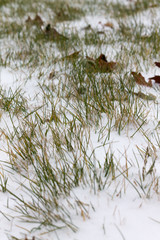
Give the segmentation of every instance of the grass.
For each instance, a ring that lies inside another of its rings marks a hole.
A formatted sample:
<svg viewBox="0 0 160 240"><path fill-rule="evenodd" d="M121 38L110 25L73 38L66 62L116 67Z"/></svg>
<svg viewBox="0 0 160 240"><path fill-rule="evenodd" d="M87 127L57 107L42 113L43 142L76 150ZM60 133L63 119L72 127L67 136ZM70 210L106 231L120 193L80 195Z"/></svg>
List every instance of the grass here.
<svg viewBox="0 0 160 240"><path fill-rule="evenodd" d="M45 4L50 7L50 8L54 10L53 11L55 15L55 20L56 22L71 21L78 19L79 19L84 16L84 12L82 8L74 7L72 5L62 1L58 2L53 2L55 3L50 2Z"/></svg>
<svg viewBox="0 0 160 240"><path fill-rule="evenodd" d="M106 8L110 7L109 8L111 12L112 11L115 17L118 18L126 18L128 16L132 16L136 15L136 14L151 8L158 7L159 5L159 1L155 0L157 1L152 0L147 2L146 0L139 0L129 5L121 4L120 2L108 4L106 4ZM107 10L108 12L108 9Z"/></svg>
<svg viewBox="0 0 160 240"><path fill-rule="evenodd" d="M141 88L137 94L137 86L131 73L135 68L137 72L142 72L142 67L147 71L153 60L159 56L160 37L157 24L149 28L138 22L135 16L160 5L158 1L149 2L144 0L138 1L134 4L124 5L120 3L99 3L90 0L83 3L77 1L73 2L44 1L36 2L32 5L30 1L22 1L16 0L14 5L11 1L0 2L0 7L9 10L4 12L0 27L1 40L5 43L0 56L0 65L15 70L27 70L26 78L20 88L13 90L0 89L1 119L4 115L11 124L1 130L8 147L6 151L9 157L9 171L22 177L23 181L18 183L22 190L24 197L16 194L11 190L8 181L9 176L1 173L0 180L0 187L2 192L6 192L16 199L16 210L21 220L35 224L37 230L45 228L47 232L68 228L76 232L78 228L74 223L71 216L79 215L83 218L88 217L88 211L74 193L74 188L90 188L95 194L104 189L109 189L110 185L117 183L112 197L121 195L121 192L126 191L124 181L128 182L133 188L139 197L151 197L154 191L158 193L159 176L155 175L156 156L155 145L160 146L159 136L158 117L154 121L158 124L154 132L154 141L146 129L149 118L149 111L153 104L158 107L155 96L150 99L141 93ZM138 180L133 179L131 170L133 166L125 155L126 164L125 168L112 150L112 132L116 132L118 136L129 135L129 128L133 129L130 139L140 133L149 146L146 150L138 149L144 166L139 165L139 160L135 154L138 172ZM117 21L118 27L110 30L103 30L103 34L99 34L97 29L92 28L88 31L73 29L69 26L76 20L84 18L88 13L95 14L93 7L100 13L108 13L111 18ZM117 68L104 73L95 67L95 61L103 52L108 61L117 63ZM32 24L27 25L25 21L30 14L34 18L38 13L44 20L43 28ZM45 28L48 23L66 38L56 38L48 37L45 33ZM33 97L27 97L26 85L31 81L36 81L35 93ZM101 162L96 153L99 148L105 151L105 157ZM92 133L98 135L98 146L93 146ZM149 169L147 169L147 163L153 155ZM7 20L8 12L14 17ZM72 57L69 55L80 51ZM25 197L26 192L29 198Z"/></svg>

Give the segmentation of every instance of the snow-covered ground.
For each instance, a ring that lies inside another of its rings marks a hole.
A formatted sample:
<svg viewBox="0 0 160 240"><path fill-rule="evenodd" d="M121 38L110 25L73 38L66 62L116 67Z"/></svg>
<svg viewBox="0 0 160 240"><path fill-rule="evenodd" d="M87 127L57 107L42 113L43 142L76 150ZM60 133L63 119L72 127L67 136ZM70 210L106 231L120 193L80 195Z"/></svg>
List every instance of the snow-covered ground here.
<svg viewBox="0 0 160 240"><path fill-rule="evenodd" d="M19 214L14 211L16 200L7 192L0 191L0 239L7 240L12 235L18 237L14 239L25 239L25 233L29 240L34 236L40 240L64 239L67 240L86 240L90 239L95 240L117 240L121 239L130 240L142 240L159 239L160 227L160 191L159 187L160 169L160 154L158 137L159 133L159 123L160 119L159 112L160 109L159 104L159 86L155 84L152 88L137 85L134 92L142 91L146 94L152 93L157 99L154 101L144 101L147 122L137 131L138 128L131 124L124 129L120 134L114 129L111 133L110 139L105 141L105 145L103 145L107 130L106 128L99 141L99 134L97 134L96 129L92 129L90 133L90 146L87 150L91 153L94 148L95 157L102 166L107 152L113 152L117 166L117 170L121 176L112 181L108 182L102 191L92 189L85 187L78 187L74 189L69 198L71 202L75 194L82 203L86 210L86 212L81 211L76 213L71 211L72 220L78 228L78 232L74 232L69 229L64 229L54 232L48 233L44 227L37 232L28 233L28 230L32 228L31 224L21 222L15 217ZM28 99L28 103L36 105L39 82L35 73L30 80L24 81L28 76L27 70L21 69L17 70L12 70L8 67L1 67L0 72L0 86L7 91L11 88L14 91L20 88L24 92L24 96ZM0 136L1 150L0 161L0 175L3 180L5 175L9 177L7 184L7 188L18 196L23 194L27 202L27 197L17 182L25 180L10 170L10 174L5 171L8 160L8 156L5 152L7 145L3 133ZM104 30L103 24L110 20L116 29L119 26L115 19L109 19L104 16L89 17L70 23L70 28L77 28L79 32L82 27L86 26L86 22L96 29ZM150 29L151 24L156 24L159 19L158 15L160 8L154 8L137 14L137 24L140 22ZM160 59L150 59L152 64L147 71L145 66L141 62L142 75L147 79L156 75L160 75L160 68L154 67L154 61L160 61ZM12 129L12 124L5 113L1 112L1 129L7 128ZM104 46L105 51L114 59L114 51L111 47ZM146 175L145 179L142 180L143 176L143 171L147 172L151 168L154 161L155 163L152 172ZM106 117L105 114L101 121L103 127L106 123ZM148 150L147 162L144 161L143 157ZM90 47L88 51L94 52L94 48ZM117 42L117 48L115 52L121 48ZM128 0L123 2L130 4ZM131 71L136 71L136 69L131 69ZM108 29L107 31L112 31L112 29Z"/></svg>

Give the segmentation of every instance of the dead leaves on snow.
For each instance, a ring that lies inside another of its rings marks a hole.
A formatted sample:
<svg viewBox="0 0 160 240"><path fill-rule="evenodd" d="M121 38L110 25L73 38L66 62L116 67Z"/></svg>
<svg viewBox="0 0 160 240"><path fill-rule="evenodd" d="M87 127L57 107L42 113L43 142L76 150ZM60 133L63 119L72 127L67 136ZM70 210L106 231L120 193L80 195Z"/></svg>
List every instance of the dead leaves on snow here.
<svg viewBox="0 0 160 240"><path fill-rule="evenodd" d="M140 85L141 85L148 87L152 87L153 85L153 81L152 83L153 79L156 84L160 84L160 76L158 75L153 76L155 77L150 77L148 82L146 81L144 77L143 77L141 73L131 72L132 76L133 76L136 83ZM156 63L154 64L160 68L160 63L158 62L154 62Z"/></svg>
<svg viewBox="0 0 160 240"><path fill-rule="evenodd" d="M94 59L87 56L86 59L88 66L95 72L99 72L103 73L110 72L114 70L116 68L117 64L116 62L108 62L104 54L102 54L96 59Z"/></svg>
<svg viewBox="0 0 160 240"><path fill-rule="evenodd" d="M108 73L114 71L117 67L118 63L116 62L111 61L107 61L105 54L101 54L98 58L94 59L88 56L86 56L85 62L84 66L85 66L86 71L90 71L94 73ZM30 26L35 26L39 27L41 31L43 36L49 38L47 39L59 42L57 41L64 41L68 40L68 38L61 34L53 27L52 28L50 23L45 26L47 27L42 27L44 26L44 22L41 17L38 14L32 19L29 15L26 21L26 24ZM140 85L148 87L152 87L153 85L153 80L156 84L160 84L160 76L158 75L151 77L150 77L147 82L144 77L143 77L141 73L133 72L131 72L132 75L135 81L138 85ZM73 62L79 59L80 57L80 51L76 51L71 54L64 57L60 60L66 60L69 62ZM103 24L99 22L103 27L108 27L113 29L114 25L110 22L105 22L107 23ZM86 27L82 28L82 30L90 30L92 29L91 25L87 25ZM51 79L55 76L53 72L49 74L49 79ZM155 62L155 65L160 68L160 62ZM137 95L139 97L143 98L143 96Z"/></svg>
<svg viewBox="0 0 160 240"><path fill-rule="evenodd" d="M152 81L154 80L156 84L160 84L160 76L158 75L157 75L148 79L150 80L147 82L144 77L143 77L141 73L131 72L132 75L135 81L138 85L146 86L147 87L151 87L153 86L153 82ZM150 94L145 94L140 91L137 93L133 92L133 95L137 96L139 98L150 101L151 99L151 101L155 101L156 100L156 96L152 95L154 94L148 93ZM160 66L159 62L155 62L156 66L160 67Z"/></svg>
<svg viewBox="0 0 160 240"><path fill-rule="evenodd" d="M74 62L79 59L81 59L84 64L84 69L85 67L86 71L96 73L107 73L111 72L115 70L117 66L117 63L112 61L108 62L104 54L101 54L98 58L94 59L90 57L86 56L86 59L83 59L81 55L80 57L80 52L82 51L76 51L71 54L66 56L61 59L63 61L65 60L69 62Z"/></svg>
<svg viewBox="0 0 160 240"><path fill-rule="evenodd" d="M55 28L51 27L51 24L48 24L45 29L45 31L44 31L47 37L52 40L68 40L68 38L59 33L58 32Z"/></svg>
<svg viewBox="0 0 160 240"><path fill-rule="evenodd" d="M43 20L42 19L39 15L36 15L35 18L32 19L29 15L26 21L25 21L27 26L36 26L40 28L42 35L42 36L46 37L50 40L56 41L67 40L68 40L68 38L59 33L55 28L51 27L51 24L50 23L48 24L47 25L43 31L42 27L44 24Z"/></svg>
<svg viewBox="0 0 160 240"><path fill-rule="evenodd" d="M155 65L160 68L160 62L155 62Z"/></svg>
<svg viewBox="0 0 160 240"><path fill-rule="evenodd" d="M132 76L133 76L135 81L137 84L149 87L152 87L152 83L150 79L149 82L146 82L145 78L143 77L141 73L131 72Z"/></svg>
<svg viewBox="0 0 160 240"><path fill-rule="evenodd" d="M108 62L104 54L101 54L95 61L98 66L98 67L102 72L106 72L110 71L108 72L112 71L116 68L117 64L118 63L111 61L112 62Z"/></svg>
<svg viewBox="0 0 160 240"><path fill-rule="evenodd" d="M160 76L159 75L155 75L154 77L149 78L150 81L153 80L156 82L154 83L160 84Z"/></svg>
<svg viewBox="0 0 160 240"><path fill-rule="evenodd" d="M33 20L29 15L26 21L26 24L40 26L41 27L44 23L40 16L38 15L37 14Z"/></svg>

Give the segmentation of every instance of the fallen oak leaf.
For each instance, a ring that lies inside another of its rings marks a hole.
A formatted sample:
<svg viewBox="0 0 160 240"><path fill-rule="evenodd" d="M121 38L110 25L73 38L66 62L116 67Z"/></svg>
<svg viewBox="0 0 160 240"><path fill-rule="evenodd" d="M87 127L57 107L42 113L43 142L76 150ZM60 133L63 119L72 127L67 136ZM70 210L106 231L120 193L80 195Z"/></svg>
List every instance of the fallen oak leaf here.
<svg viewBox="0 0 160 240"><path fill-rule="evenodd" d="M59 33L58 32L55 28L52 28L50 24L48 24L45 29L45 34L51 39L56 41L59 40L68 40L68 38Z"/></svg>
<svg viewBox="0 0 160 240"><path fill-rule="evenodd" d="M116 68L117 64L116 62L108 62L104 54L101 54L95 61L98 66L102 72L108 72L112 71Z"/></svg>
<svg viewBox="0 0 160 240"><path fill-rule="evenodd" d="M149 87L152 87L152 83L150 79L149 80L147 83L144 77L143 77L141 73L131 72L132 76L133 76L135 81L137 84Z"/></svg>
<svg viewBox="0 0 160 240"><path fill-rule="evenodd" d="M108 62L104 54L102 54L95 60L98 61L102 60L103 61Z"/></svg>
<svg viewBox="0 0 160 240"><path fill-rule="evenodd" d="M28 24L40 26L41 27L44 23L40 16L38 15L36 15L34 19L31 19L30 15L25 22Z"/></svg>
<svg viewBox="0 0 160 240"><path fill-rule="evenodd" d="M36 15L33 21L34 21L34 25L35 24L42 26L44 23L40 16L38 15Z"/></svg>
<svg viewBox="0 0 160 240"><path fill-rule="evenodd" d="M156 82L154 83L160 84L160 76L158 75L153 76L155 77L149 78L150 81L153 80Z"/></svg>
<svg viewBox="0 0 160 240"><path fill-rule="evenodd" d="M160 62L155 62L155 65L160 68Z"/></svg>
<svg viewBox="0 0 160 240"><path fill-rule="evenodd" d="M110 72L114 70L116 68L117 64L116 62L108 62L104 54L101 54L98 58L94 60L94 59L87 56L86 58L88 63L93 67L95 72L100 72L104 73L106 72Z"/></svg>

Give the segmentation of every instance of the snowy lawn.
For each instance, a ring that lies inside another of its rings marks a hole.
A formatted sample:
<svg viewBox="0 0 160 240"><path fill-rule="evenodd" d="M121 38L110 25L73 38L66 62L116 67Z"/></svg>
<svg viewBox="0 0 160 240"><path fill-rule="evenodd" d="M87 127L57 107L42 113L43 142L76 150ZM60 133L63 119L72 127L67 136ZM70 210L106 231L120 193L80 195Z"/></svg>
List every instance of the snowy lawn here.
<svg viewBox="0 0 160 240"><path fill-rule="evenodd" d="M49 240L53 239L78 240L98 239L117 240L121 239L125 240L158 239L160 230L160 117L159 113L160 79L160 37L159 18L160 4L159 0L118 0L90 0L86 1L74 0L37 0L33 2L29 0L0 0L0 133L1 152L0 159L0 239L7 240Z"/></svg>

